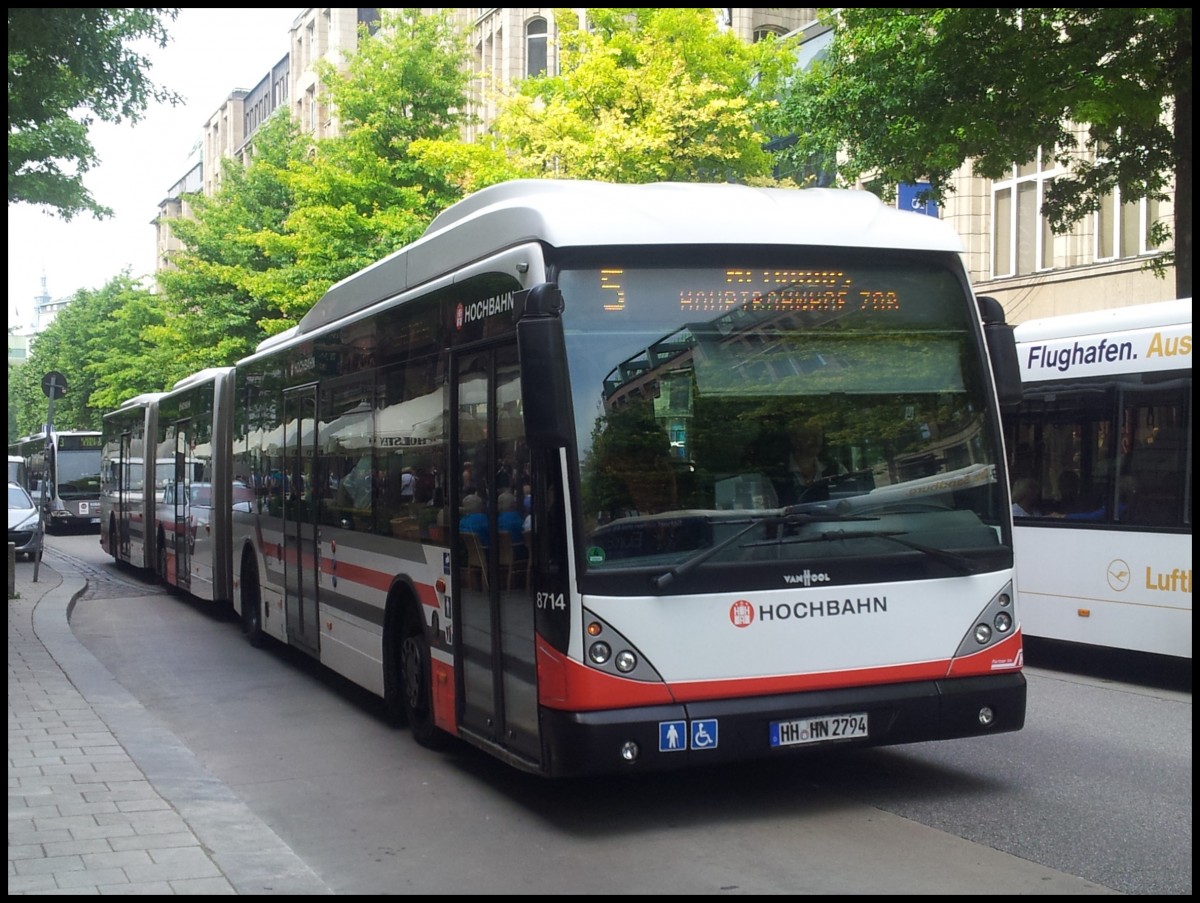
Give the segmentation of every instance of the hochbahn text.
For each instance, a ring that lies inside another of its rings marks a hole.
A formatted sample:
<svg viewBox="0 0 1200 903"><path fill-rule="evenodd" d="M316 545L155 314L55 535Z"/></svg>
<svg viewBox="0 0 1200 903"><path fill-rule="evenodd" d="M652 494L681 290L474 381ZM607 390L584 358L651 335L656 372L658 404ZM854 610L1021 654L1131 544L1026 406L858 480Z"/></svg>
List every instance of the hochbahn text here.
<svg viewBox="0 0 1200 903"><path fill-rule="evenodd" d="M231 367L189 378L165 394L136 399L105 417L106 549L196 595L232 605L250 642L292 645L370 691L429 748L461 739L531 773L555 776L649 771L787 755L832 744L859 746L990 735L1022 728L1026 706L1019 607L1013 593L1012 523L999 403L1019 397L1015 347L998 302L973 295L954 230L932 218L890 209L865 192L690 184L623 185L545 180L512 182L484 189L442 212L419 240L332 287L301 321ZM120 484L136 470L144 489Z"/></svg>

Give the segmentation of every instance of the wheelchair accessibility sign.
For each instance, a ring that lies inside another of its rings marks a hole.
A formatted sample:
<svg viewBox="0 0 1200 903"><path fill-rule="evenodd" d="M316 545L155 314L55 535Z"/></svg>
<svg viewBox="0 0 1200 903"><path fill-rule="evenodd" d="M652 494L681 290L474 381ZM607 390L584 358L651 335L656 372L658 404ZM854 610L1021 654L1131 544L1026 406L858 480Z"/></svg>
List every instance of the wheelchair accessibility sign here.
<svg viewBox="0 0 1200 903"><path fill-rule="evenodd" d="M659 722L659 752L681 751L689 748L694 750L716 749L718 742L718 719L700 719L689 723L684 720Z"/></svg>

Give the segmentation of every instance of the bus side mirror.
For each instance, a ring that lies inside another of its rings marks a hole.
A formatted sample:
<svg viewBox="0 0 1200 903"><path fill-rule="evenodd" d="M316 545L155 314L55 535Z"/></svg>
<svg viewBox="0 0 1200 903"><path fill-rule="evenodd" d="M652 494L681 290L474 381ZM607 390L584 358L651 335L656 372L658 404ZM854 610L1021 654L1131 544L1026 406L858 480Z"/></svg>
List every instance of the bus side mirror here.
<svg viewBox="0 0 1200 903"><path fill-rule="evenodd" d="M521 363L521 389L527 441L532 445L559 447L574 447L574 419L561 317L564 305L561 293L553 283L542 283L518 295L515 306L519 319L516 327L518 351Z"/></svg>
<svg viewBox="0 0 1200 903"><path fill-rule="evenodd" d="M1022 385L1013 327L1007 324L1003 307L997 299L986 296L978 296L977 300L982 320L986 345L992 368L999 403L1004 408L1015 408L1022 401Z"/></svg>

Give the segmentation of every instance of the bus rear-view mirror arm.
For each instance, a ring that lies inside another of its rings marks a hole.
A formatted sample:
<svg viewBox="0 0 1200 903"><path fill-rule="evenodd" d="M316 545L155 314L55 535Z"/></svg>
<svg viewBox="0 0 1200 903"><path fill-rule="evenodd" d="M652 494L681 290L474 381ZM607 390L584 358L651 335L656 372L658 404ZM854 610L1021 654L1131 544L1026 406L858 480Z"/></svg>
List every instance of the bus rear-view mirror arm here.
<svg viewBox="0 0 1200 903"><path fill-rule="evenodd" d="M977 296L982 321L986 345L991 362L999 403L1004 408L1012 409L1020 403L1022 396L1022 386L1013 327L1007 324L1003 307L997 299L987 296Z"/></svg>

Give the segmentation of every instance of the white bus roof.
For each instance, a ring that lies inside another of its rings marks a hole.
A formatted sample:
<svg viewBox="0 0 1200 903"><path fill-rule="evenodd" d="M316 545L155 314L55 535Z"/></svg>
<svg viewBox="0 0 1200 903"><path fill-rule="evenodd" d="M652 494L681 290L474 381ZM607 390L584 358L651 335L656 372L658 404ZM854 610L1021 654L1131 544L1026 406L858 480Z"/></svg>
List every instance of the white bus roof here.
<svg viewBox="0 0 1200 903"><path fill-rule="evenodd" d="M214 380L220 376L228 374L233 370L232 366L208 368L187 376L177 381L172 387L171 392L195 385Z"/></svg>
<svg viewBox="0 0 1200 903"><path fill-rule="evenodd" d="M537 240L558 248L630 245L782 245L927 250L962 253L963 245L954 228L934 218L889 207L869 192L856 190L761 188L721 183L678 183L624 184L546 179L511 181L480 190L446 209L434 219L421 238L334 285L298 324L297 333L305 334L504 249Z"/></svg>
<svg viewBox="0 0 1200 903"><path fill-rule="evenodd" d="M1130 305L1124 307L1041 318L1024 322L1014 328L1014 337L1018 343L1039 340L1066 338L1174 325L1190 324L1192 320L1192 301L1188 299Z"/></svg>
<svg viewBox="0 0 1200 903"><path fill-rule="evenodd" d="M105 414L107 417L109 413L115 413L127 408L142 407L160 398L165 393L157 392L151 393L141 393L126 400L120 404L116 410Z"/></svg>

